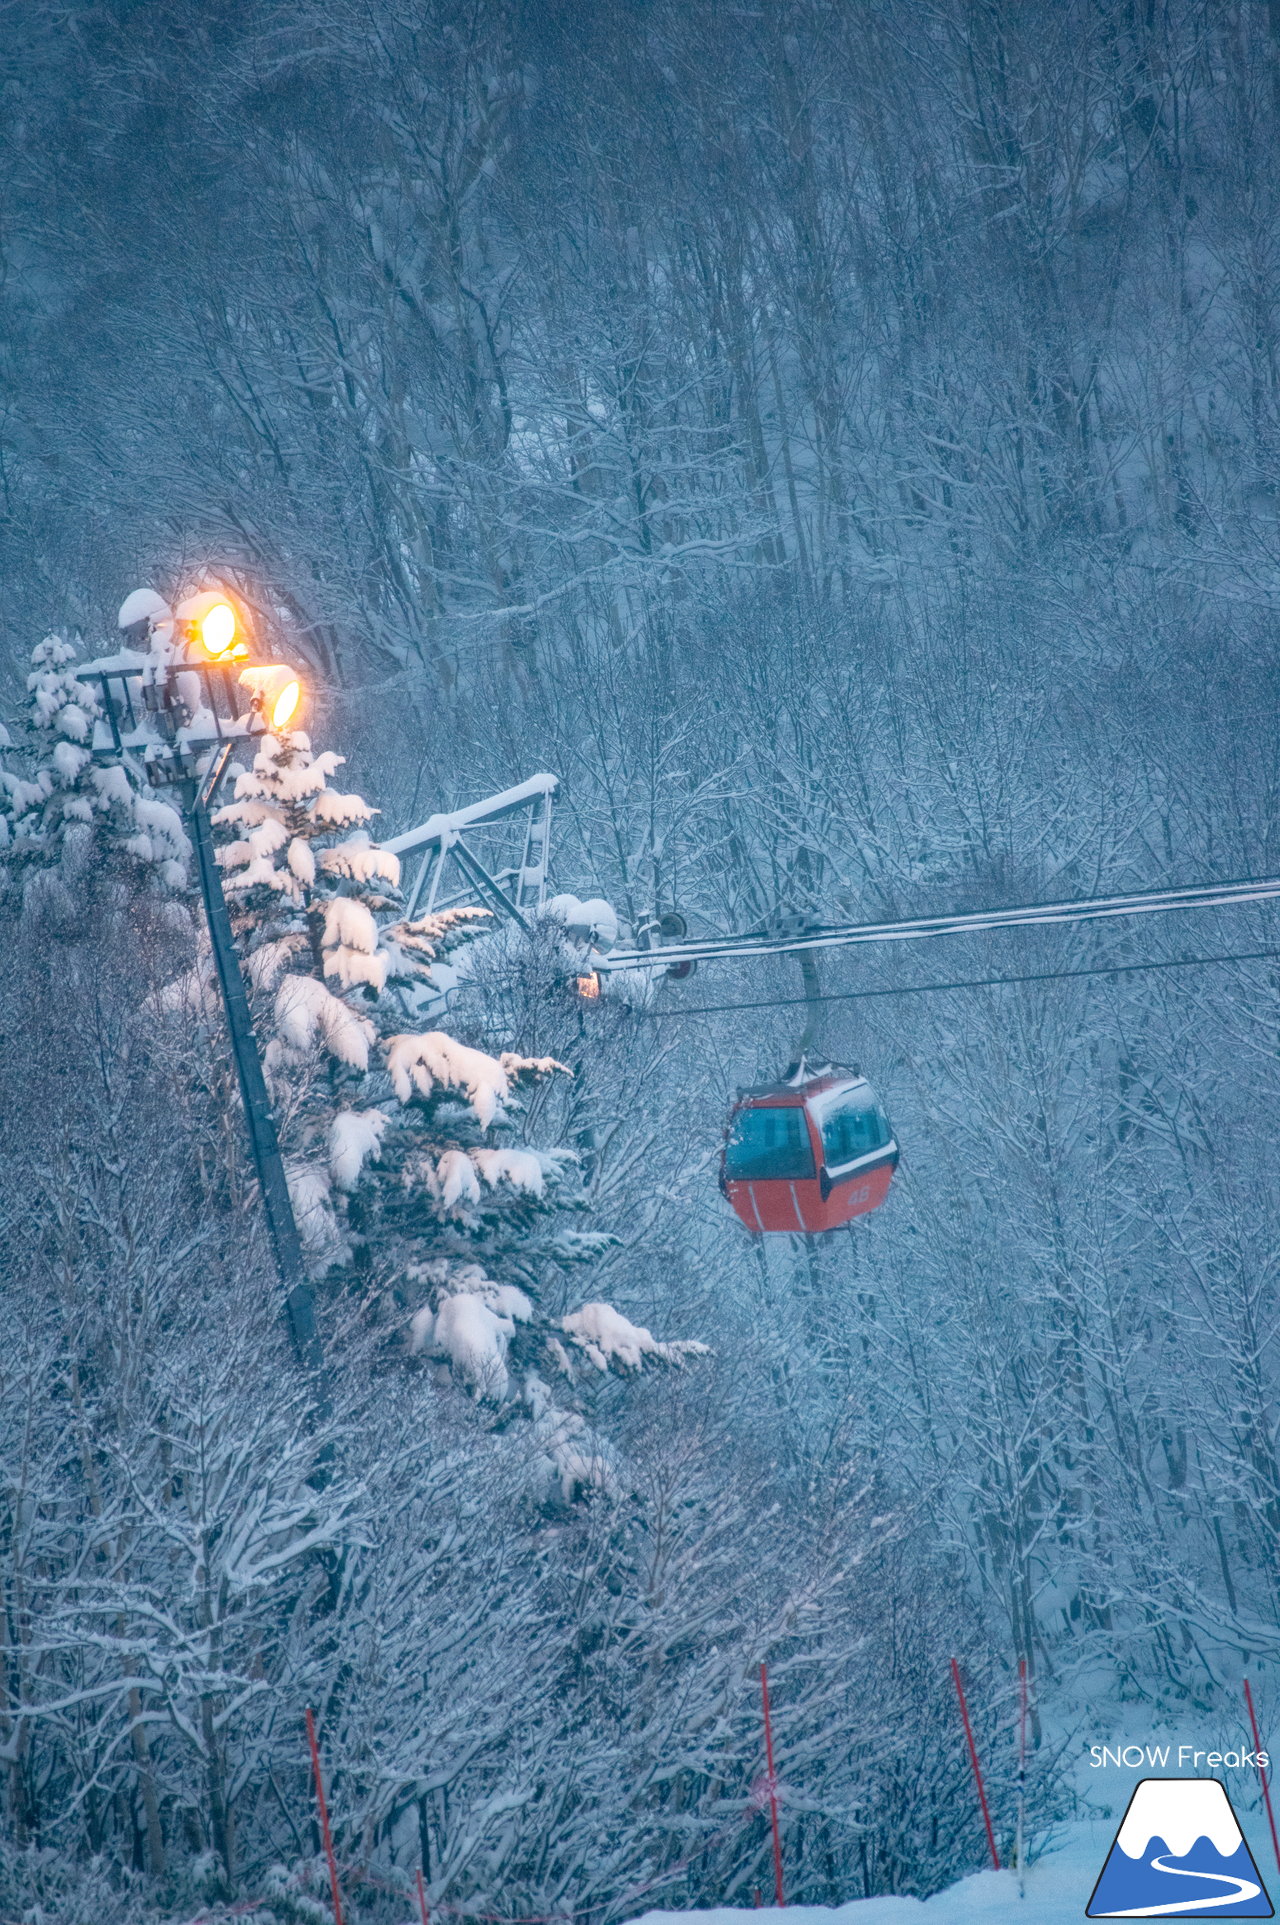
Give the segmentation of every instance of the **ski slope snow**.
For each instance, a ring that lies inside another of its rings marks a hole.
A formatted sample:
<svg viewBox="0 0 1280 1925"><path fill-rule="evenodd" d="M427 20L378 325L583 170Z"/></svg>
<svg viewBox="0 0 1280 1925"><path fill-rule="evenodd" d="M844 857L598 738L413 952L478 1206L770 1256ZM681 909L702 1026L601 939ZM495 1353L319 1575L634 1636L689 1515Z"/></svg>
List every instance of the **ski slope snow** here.
<svg viewBox="0 0 1280 1925"><path fill-rule="evenodd" d="M1020 1925L1082 1925L1089 1900L1115 1836L1119 1815L1082 1821L1061 1828L1059 1844L1026 1870L1024 1898L1019 1896L1016 1874L1009 1870L975 1872L924 1901L911 1897L878 1897L854 1901L839 1907L788 1907L783 1910L712 1909L690 1914L655 1910L644 1914L634 1925L682 1925L695 1918L702 1925L760 1925L767 1919L782 1925ZM1274 1902L1280 1885L1266 1832L1245 1819L1244 1829Z"/></svg>

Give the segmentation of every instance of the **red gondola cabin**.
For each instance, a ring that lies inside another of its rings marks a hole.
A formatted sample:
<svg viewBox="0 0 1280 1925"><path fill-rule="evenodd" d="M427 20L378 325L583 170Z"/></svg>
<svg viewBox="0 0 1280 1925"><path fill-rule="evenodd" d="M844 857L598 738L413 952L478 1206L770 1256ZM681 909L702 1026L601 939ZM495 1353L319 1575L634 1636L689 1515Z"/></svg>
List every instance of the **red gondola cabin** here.
<svg viewBox="0 0 1280 1925"><path fill-rule="evenodd" d="M730 1116L722 1161L721 1188L743 1224L753 1233L818 1234L839 1228L884 1203L900 1155L891 1127L871 1085L857 1073L831 1068L814 1075L803 1062L785 1081L743 1091Z"/></svg>

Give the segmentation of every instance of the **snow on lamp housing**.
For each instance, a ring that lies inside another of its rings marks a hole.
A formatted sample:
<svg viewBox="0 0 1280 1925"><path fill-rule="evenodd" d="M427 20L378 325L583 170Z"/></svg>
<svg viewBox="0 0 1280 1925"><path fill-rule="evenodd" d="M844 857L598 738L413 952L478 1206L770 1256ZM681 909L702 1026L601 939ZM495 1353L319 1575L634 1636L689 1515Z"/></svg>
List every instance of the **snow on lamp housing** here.
<svg viewBox="0 0 1280 1925"><path fill-rule="evenodd" d="M121 606L119 623L125 643L116 654L86 664L80 673L101 687L101 715L95 719L92 747L98 755L141 754L154 781L192 772L200 753L218 743L260 736L292 726L303 698L304 685L296 670L284 663L246 664L248 622L231 597L221 590L204 590L171 609L153 590L139 590ZM231 670L251 698L244 709L231 679Z"/></svg>

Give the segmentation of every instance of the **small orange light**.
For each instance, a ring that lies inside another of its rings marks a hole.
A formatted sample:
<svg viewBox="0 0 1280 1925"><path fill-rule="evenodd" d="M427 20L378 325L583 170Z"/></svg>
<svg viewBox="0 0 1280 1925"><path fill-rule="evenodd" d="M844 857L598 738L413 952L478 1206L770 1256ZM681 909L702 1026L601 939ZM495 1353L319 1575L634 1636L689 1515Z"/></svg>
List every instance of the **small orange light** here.
<svg viewBox="0 0 1280 1925"><path fill-rule="evenodd" d="M227 601L217 601L199 619L198 624L201 643L208 655L213 659L218 660L226 657L236 640L237 624L235 612Z"/></svg>
<svg viewBox="0 0 1280 1925"><path fill-rule="evenodd" d="M592 972L577 978L577 991L580 997L587 1000L593 1000L600 997L600 979L598 973Z"/></svg>
<svg viewBox="0 0 1280 1925"><path fill-rule="evenodd" d="M271 726L273 730L285 729L295 713L301 698L301 684L296 678L286 683L275 700L271 713Z"/></svg>

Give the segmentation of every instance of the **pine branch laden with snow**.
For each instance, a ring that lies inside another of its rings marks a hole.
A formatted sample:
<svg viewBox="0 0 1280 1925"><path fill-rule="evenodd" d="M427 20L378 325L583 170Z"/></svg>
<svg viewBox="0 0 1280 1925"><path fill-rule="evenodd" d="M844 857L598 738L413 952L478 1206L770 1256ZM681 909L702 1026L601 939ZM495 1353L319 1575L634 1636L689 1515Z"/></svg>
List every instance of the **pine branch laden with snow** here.
<svg viewBox="0 0 1280 1925"><path fill-rule="evenodd" d="M372 1022L312 976L286 975L280 983L273 1003L277 1036L267 1050L268 1067L289 1062L291 1056L302 1061L322 1047L338 1062L356 1071L368 1068L369 1050L376 1033Z"/></svg>
<svg viewBox="0 0 1280 1925"><path fill-rule="evenodd" d="M304 1252L312 1259L337 1260L346 1248L332 1200L332 1179L326 1165L293 1158L285 1161L286 1179L294 1215Z"/></svg>
<svg viewBox="0 0 1280 1925"><path fill-rule="evenodd" d="M597 1370L604 1372L611 1370L624 1374L639 1371L649 1361L658 1361L681 1367L687 1359L709 1355L708 1345L694 1341L658 1342L647 1328L636 1326L606 1302L591 1302L562 1319L559 1327Z"/></svg>
<svg viewBox="0 0 1280 1925"><path fill-rule="evenodd" d="M366 1163L378 1155L390 1120L387 1115L376 1109L364 1110L342 1109L333 1119L329 1127L327 1142L329 1172L333 1184L340 1192L349 1193L356 1189Z"/></svg>
<svg viewBox="0 0 1280 1925"><path fill-rule="evenodd" d="M325 976L335 978L347 989L363 983L378 991L385 987L388 971L388 958L385 952L379 952L378 932L370 910L365 903L350 898L338 897L325 904L323 942Z"/></svg>
<svg viewBox="0 0 1280 1925"><path fill-rule="evenodd" d="M569 1360L525 1291L493 1282L478 1265L468 1264L451 1272L443 1265L446 1286L433 1305L424 1305L411 1320L411 1352L437 1358L481 1400L501 1404L512 1396L516 1346L529 1353L541 1342L544 1363L573 1376ZM544 1457L548 1479L564 1504L592 1491L617 1492L616 1459L606 1442L593 1432L580 1412L559 1404L541 1371L525 1358L519 1396ZM605 1305L594 1305L587 1310L607 1311L618 1327L647 1342L649 1355L679 1347L655 1345L648 1332L639 1332Z"/></svg>
<svg viewBox="0 0 1280 1925"><path fill-rule="evenodd" d="M415 1094L429 1098L435 1090L462 1090L482 1130L499 1118L505 1118L514 1075L518 1069L536 1069L532 1061L514 1057L498 1059L462 1044L440 1030L418 1035L394 1035L387 1043L387 1067L397 1098L406 1105ZM546 1073L559 1066L546 1059Z"/></svg>
<svg viewBox="0 0 1280 1925"><path fill-rule="evenodd" d="M374 845L366 833L355 833L322 853L319 864L327 875L367 884L383 881L393 890L398 888L400 877L399 859L392 851Z"/></svg>
<svg viewBox="0 0 1280 1925"><path fill-rule="evenodd" d="M152 793L128 759L105 765L95 763L89 747L101 706L96 688L79 680L75 672L76 650L53 634L36 646L27 683L29 702L26 733L31 774L24 777L0 769L0 847L7 861L33 872L60 868L67 880L80 881L91 874L171 892L185 891L191 848L179 814L170 803Z"/></svg>
<svg viewBox="0 0 1280 1925"><path fill-rule="evenodd" d="M488 930L493 918L490 911L481 908L459 907L417 918L389 923L381 932L382 948L389 958L388 980L399 989L410 992L406 1002L410 1008L437 1003L457 979L458 971L444 959Z"/></svg>

